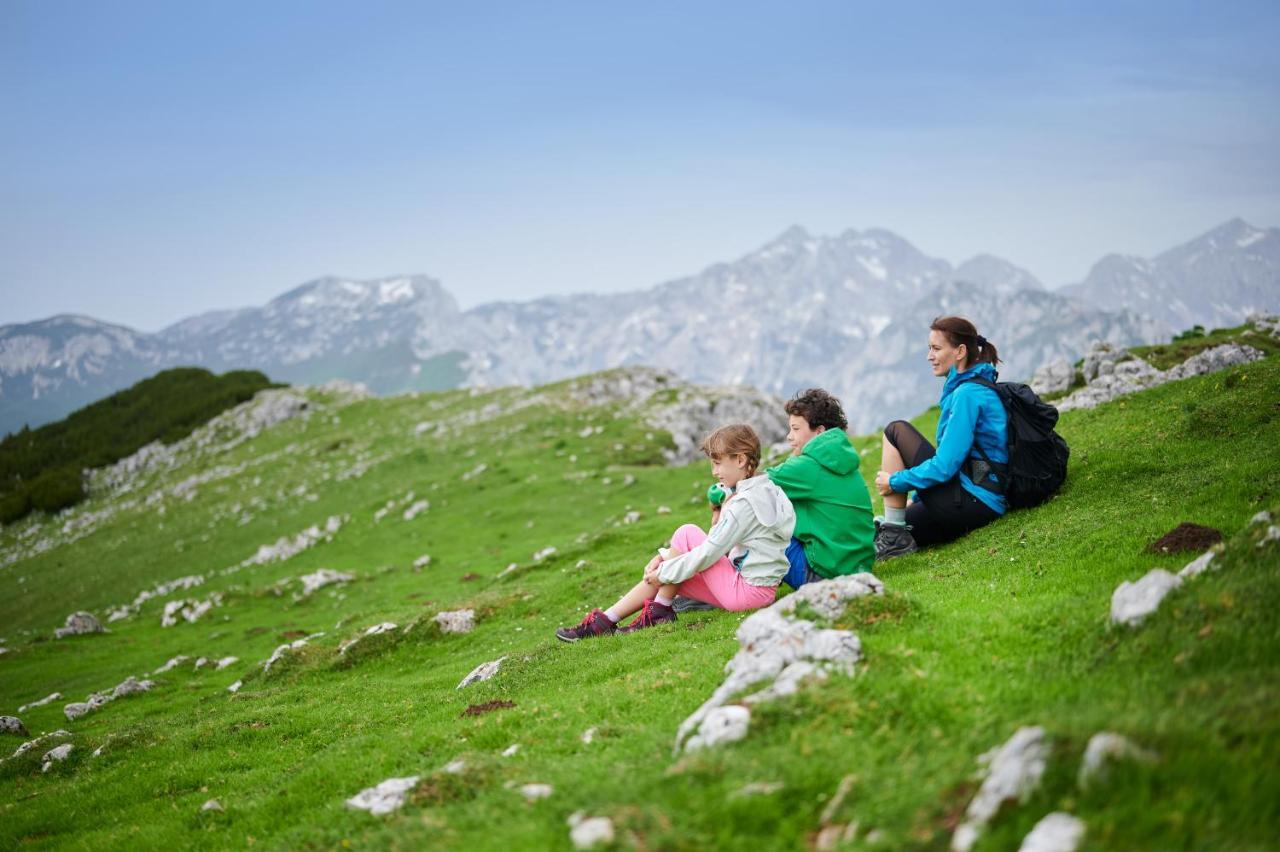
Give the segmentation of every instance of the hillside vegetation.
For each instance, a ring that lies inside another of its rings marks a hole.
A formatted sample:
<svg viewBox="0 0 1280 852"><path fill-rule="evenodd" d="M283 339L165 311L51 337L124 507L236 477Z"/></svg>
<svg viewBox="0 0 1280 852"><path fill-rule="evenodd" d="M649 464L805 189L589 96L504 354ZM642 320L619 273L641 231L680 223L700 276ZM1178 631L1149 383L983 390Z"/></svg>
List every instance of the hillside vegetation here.
<svg viewBox="0 0 1280 852"><path fill-rule="evenodd" d="M202 368L169 369L79 410L60 421L32 430L25 428L0 440L0 523L10 523L35 511L55 512L77 503L85 497L82 470L112 464L152 442L172 443L183 438L212 417L252 398L259 391L274 385L258 371L232 371L218 376Z"/></svg>
<svg viewBox="0 0 1280 852"><path fill-rule="evenodd" d="M1027 801L1002 808L976 849L1013 849L1045 813L1065 809L1087 824L1087 849L1271 848L1280 832L1280 618L1279 546L1251 516L1280 507L1280 359L1273 357L1064 415L1060 429L1073 448L1068 485L1050 504L1010 516L956 543L878 566L887 594L855 601L832 625L857 632L865 654L854 677L835 676L753 710L748 737L731 745L673 756L675 730L720 684L743 616L722 612L684 614L674 626L564 646L552 631L615 599L679 523L704 523L708 465L664 466L669 437L564 383L544 389L429 394L347 403L311 391L311 410L245 441L190 451L52 519L36 516L0 529L1 714L59 691L63 698L19 714L32 735L64 727L71 735L0 764L0 847L569 849L569 815L608 816L620 849L797 849L816 842L823 826L838 825L841 848L944 849L977 787L978 757L1027 725L1042 725L1053 745L1043 785ZM1141 628L1108 626L1112 590L1158 566L1175 571L1197 554L1151 555L1146 545L1185 520L1217 528L1228 536L1218 567L1175 592ZM1087 740L1103 729L1120 733L1158 756L1154 763L1123 762L1085 792L1074 781ZM390 777L419 776L404 807L382 818L345 807L345 799ZM135 676L156 684L67 722L62 707ZM50 638L73 611L124 612L103 634ZM477 614L473 633L443 634L431 617L467 607ZM169 600L211 605L197 621L160 625ZM324 567L354 577L304 597L300 577ZM505 657L493 679L457 688L476 665ZM878 440L857 438L868 482L878 465ZM59 741L74 745L68 757L42 773L40 754ZM185 576L201 582L145 598L137 594ZM340 645L387 621L397 626L338 653ZM550 784L551 796L526 801L520 786ZM262 665L281 645L309 638L269 668ZM192 666L195 658L239 658L222 669ZM178 654L192 659L161 674L151 673ZM5 757L26 738L5 735Z"/></svg>

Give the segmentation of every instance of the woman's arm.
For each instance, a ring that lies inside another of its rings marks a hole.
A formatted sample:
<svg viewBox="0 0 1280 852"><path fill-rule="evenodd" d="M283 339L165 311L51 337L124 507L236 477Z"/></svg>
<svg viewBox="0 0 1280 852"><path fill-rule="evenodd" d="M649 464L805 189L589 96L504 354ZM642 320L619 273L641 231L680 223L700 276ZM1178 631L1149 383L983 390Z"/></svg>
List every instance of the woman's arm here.
<svg viewBox="0 0 1280 852"><path fill-rule="evenodd" d="M975 428L980 405L975 392L964 391L962 386L954 391L954 400L945 432L933 457L912 468L897 472L888 479L892 491L902 493L915 489L925 489L948 481L956 475L970 454L975 438Z"/></svg>

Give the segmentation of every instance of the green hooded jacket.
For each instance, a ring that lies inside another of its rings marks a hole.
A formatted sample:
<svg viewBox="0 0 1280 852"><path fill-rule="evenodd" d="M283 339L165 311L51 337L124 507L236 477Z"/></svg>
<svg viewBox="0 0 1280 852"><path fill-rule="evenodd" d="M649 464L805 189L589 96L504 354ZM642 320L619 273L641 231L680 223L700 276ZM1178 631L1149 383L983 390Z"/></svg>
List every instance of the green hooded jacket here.
<svg viewBox="0 0 1280 852"><path fill-rule="evenodd" d="M793 535L802 542L808 563L814 572L826 578L872 570L875 556L873 512L869 493L859 471L860 457L846 434L841 429L827 429L806 443L801 453L766 471L770 479L779 486L792 502L797 518Z"/></svg>

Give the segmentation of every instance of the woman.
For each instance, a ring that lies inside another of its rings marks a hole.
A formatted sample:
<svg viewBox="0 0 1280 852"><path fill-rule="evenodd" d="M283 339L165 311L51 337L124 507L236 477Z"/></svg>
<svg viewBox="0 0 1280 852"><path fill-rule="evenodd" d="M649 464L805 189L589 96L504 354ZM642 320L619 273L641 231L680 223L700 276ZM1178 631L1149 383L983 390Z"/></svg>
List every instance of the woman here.
<svg viewBox="0 0 1280 852"><path fill-rule="evenodd" d="M931 323L927 358L935 376L945 377L940 404L941 412L937 428L937 449L907 421L893 421L884 431L881 469L876 478L876 488L884 498L885 516L877 528L875 544L877 561L912 553L920 547L951 541L1002 516L1007 507L1000 476L1008 460L1006 412L996 392L973 378L996 382L997 349L966 318L941 316ZM907 507L907 493L915 490L917 499Z"/></svg>

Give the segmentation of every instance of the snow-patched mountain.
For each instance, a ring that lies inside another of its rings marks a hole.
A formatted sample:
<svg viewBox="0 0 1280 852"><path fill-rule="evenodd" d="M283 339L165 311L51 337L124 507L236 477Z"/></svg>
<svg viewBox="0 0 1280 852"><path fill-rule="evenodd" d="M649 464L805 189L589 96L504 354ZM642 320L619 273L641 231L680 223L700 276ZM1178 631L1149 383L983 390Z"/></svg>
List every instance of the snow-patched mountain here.
<svg viewBox="0 0 1280 852"><path fill-rule="evenodd" d="M1106 309L1124 307L1163 321L1178 330L1198 324L1211 328L1237 326L1251 313L1280 310L1280 228L1259 229L1237 217L1197 238L1149 259L1111 254L1094 265L1084 282L1063 287L1061 292Z"/></svg>

